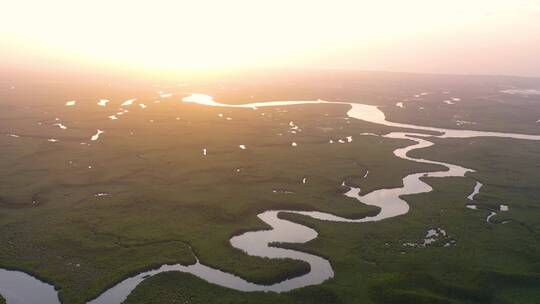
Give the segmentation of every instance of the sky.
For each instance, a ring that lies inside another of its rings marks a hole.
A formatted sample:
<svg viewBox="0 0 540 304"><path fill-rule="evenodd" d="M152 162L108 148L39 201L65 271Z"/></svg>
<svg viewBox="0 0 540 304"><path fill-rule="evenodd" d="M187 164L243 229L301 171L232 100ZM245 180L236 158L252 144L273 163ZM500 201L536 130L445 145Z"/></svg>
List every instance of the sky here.
<svg viewBox="0 0 540 304"><path fill-rule="evenodd" d="M143 71L212 70L274 68L315 69L341 69L460 74L483 74L540 76L540 0L352 0L274 0L270 1L252 0L141 1L103 0L84 1L72 0L0 0L0 67L35 69L133 69Z"/></svg>

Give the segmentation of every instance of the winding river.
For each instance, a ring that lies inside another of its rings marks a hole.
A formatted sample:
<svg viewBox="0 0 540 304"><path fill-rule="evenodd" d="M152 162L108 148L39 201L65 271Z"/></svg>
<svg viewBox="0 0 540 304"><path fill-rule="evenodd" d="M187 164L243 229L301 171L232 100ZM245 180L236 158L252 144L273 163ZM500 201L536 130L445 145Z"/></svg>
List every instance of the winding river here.
<svg viewBox="0 0 540 304"><path fill-rule="evenodd" d="M407 160L423 163L439 165L443 167L441 171L417 173L408 175L403 178L403 186L389 189L379 189L361 196L359 188L350 187L345 195L365 204L379 207L380 211L377 215L357 219L340 217L332 214L315 211L268 210L258 214L259 219L271 226L271 230L251 231L230 238L231 245L250 255L273 258L289 258L309 263L310 271L303 275L270 285L254 284L234 275L206 266L198 261L193 265L163 265L156 269L140 273L120 282L88 303L93 304L121 304L136 287L147 278L162 272L175 271L190 273L206 281L225 287L241 291L261 291L284 292L307 286L321 284L335 275L329 261L321 257L295 250L270 246L271 243L305 243L317 237L317 232L311 228L278 217L281 213L298 214L325 221L357 223L378 221L406 214L410 206L400 197L404 195L431 192L432 188L420 179L424 177L462 177L473 170L452 164L417 158L408 157L408 152L434 145L427 139L431 137L448 138L497 137L530 140L540 140L540 135L536 135L447 129L398 123L387 121L383 112L376 106L344 102L329 102L321 100L309 101L277 101L232 105L215 102L211 96L200 94L193 94L182 100L208 106L256 109L262 107L268 107L313 104L337 104L350 106L348 117L387 126L433 132L439 135L434 135L411 132L394 132L384 135L385 138L412 140L412 145L394 150L394 156ZM56 304L60 303L56 290L50 285L20 271L0 270L0 292L6 299L8 304L31 304L35 303Z"/></svg>

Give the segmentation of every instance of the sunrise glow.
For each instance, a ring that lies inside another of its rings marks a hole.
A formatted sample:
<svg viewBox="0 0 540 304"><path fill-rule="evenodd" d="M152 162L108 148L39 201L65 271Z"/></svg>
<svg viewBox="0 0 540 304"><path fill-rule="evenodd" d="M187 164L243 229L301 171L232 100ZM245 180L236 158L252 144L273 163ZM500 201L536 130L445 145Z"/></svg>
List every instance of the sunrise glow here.
<svg viewBox="0 0 540 304"><path fill-rule="evenodd" d="M3 4L0 14L0 64L12 67L46 66L50 65L71 66L133 68L144 70L176 70L180 69L201 70L251 68L328 68L453 73L538 74L539 65L531 66L530 61L540 50L540 31L540 3L535 1L480 0L436 1L423 0L403 1L349 1L345 0L333 1L248 1L244 0L218 1L205 0L199 1L72 1L64 0L42 1L23 0ZM485 56L485 52L517 60L512 67L501 61Z"/></svg>

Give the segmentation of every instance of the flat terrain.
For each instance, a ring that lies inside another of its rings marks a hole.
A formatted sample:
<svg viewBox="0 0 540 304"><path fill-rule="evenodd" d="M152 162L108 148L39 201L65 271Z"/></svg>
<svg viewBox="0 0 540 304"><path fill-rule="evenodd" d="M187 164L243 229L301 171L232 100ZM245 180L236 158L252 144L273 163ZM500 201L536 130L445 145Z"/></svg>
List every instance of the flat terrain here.
<svg viewBox="0 0 540 304"><path fill-rule="evenodd" d="M244 231L268 228L255 216L267 209L317 210L350 217L362 217L379 211L342 195L342 182L361 187L363 194L375 189L397 187L406 174L441 169L437 166L420 164L396 158L392 150L412 144L406 140L395 140L361 133L383 134L398 130L347 118L345 105L308 105L253 109L213 108L179 101L194 91L216 96L217 100L234 103L271 100L321 99L379 104L390 120L431 126L540 134L540 96L511 95L499 91L515 87L540 87L540 81L528 79L486 78L481 81L455 77L427 81L427 76L377 75L343 75L322 79L278 80L267 82L266 76L206 83L154 84L3 81L0 96L0 217L0 267L23 270L57 286L63 303L84 303L131 274L165 263L194 264L197 258L205 264L235 274L253 282L269 284L310 271L307 264L294 260L251 257L229 245L230 237ZM434 147L414 151L411 156L458 164L476 170L465 178L426 179L435 192L405 197L412 208L407 215L375 223L356 224L323 222L297 215L285 216L319 231L319 238L304 245L280 244L330 259L336 277L320 285L284 293L243 293L215 286L186 273L163 273L145 281L131 294L126 303L536 303L540 302L540 186L540 143L505 139L434 139ZM443 228L448 236L427 246L407 246L422 242L428 229ZM466 209L476 179L485 184L475 201L481 210ZM485 221L490 211L498 211L491 224ZM137 98L130 107L120 105L130 98ZM100 98L111 100L106 106L96 105ZM452 105L442 102L448 98L461 98ZM500 203L510 206L508 212L499 212ZM90 139L99 129L104 131L96 141ZM353 142L337 143L350 135ZM77 100L75 106L65 106L68 100ZM394 105L406 98L403 108Z"/></svg>

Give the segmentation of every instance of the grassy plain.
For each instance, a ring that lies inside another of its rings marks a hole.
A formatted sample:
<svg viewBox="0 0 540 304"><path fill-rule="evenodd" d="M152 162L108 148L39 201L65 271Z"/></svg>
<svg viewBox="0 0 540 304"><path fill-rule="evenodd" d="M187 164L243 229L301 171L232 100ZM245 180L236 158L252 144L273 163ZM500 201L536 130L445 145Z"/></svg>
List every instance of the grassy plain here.
<svg viewBox="0 0 540 304"><path fill-rule="evenodd" d="M220 109L179 103L177 98L154 104L155 96L139 97L149 108L143 109L138 106L139 101L126 109L130 111L113 121L106 117L118 111L122 98L103 108L96 105L97 100L81 98L75 107L64 107L64 99L56 99L50 104L9 105L10 111L3 111L1 146L2 150L0 202L1 236L5 248L1 253L2 266L18 268L34 274L58 287L65 303L81 303L96 296L106 288L135 272L163 263L195 263L195 258L190 248L203 263L241 276L259 283L268 283L309 271L305 263L289 260L271 260L248 256L230 246L228 239L241 231L265 228L255 215L263 210L278 208L323 211L359 215L376 212L374 208L362 206L340 194L339 187L343 180L359 178L369 169L371 173L362 184L364 189L398 186L404 174L430 169L397 159L392 154L392 150L408 143L372 136L358 136L363 132L388 132L383 128L345 119L346 106L301 106L284 109ZM354 142L346 144L329 144L350 135ZM88 140L98 129L105 131L96 142ZM273 193L274 189L292 189L293 195ZM290 120L301 128L298 134L291 133ZM65 131L54 125L59 122L68 127ZM308 177L308 184L300 183L303 177ZM246 151L239 148L240 144L247 145ZM392 171L381 169L390 164ZM290 146L293 141L298 143L297 147ZM59 142L48 142L51 137ZM108 196L95 196L106 192Z"/></svg>
<svg viewBox="0 0 540 304"><path fill-rule="evenodd" d="M411 203L411 212L408 216L371 224L348 224L326 223L295 215L286 217L315 228L320 233L318 238L306 245L290 245L286 246L322 255L330 259L336 273L335 278L320 286L307 288L283 294L241 293L214 286L185 274L161 274L144 282L128 299L126 303L158 303L160 299L167 299L167 303L268 303L371 303L536 303L540 297L540 278L536 256L540 253L539 239L525 227L517 223L491 224L485 222L486 213L464 208L468 201L465 197L474 185L470 179L448 178L440 180L428 179L437 191L407 198ZM437 227L447 230L448 238L456 241L454 245L444 247L445 242L439 242L427 247L406 247L404 243L421 241L427 230Z"/></svg>
<svg viewBox="0 0 540 304"><path fill-rule="evenodd" d="M360 186L364 193L374 189L400 186L403 175L440 168L396 159L391 152L411 142L359 134L364 133L385 133L397 130L346 119L347 106L311 105L251 110L206 107L180 103L179 98L191 92L207 92L227 102L258 100L324 98L332 100L356 100L383 106L391 119L427 125L452 126L453 111L438 110L439 104L423 103L426 113L444 113L425 115L419 110L395 108L395 102L417 92L463 88L450 80L436 86L421 77L405 85L376 75L370 78L314 79L314 83L277 80L267 87L257 84L263 77L243 86L234 81L213 86L205 84L159 87L129 85L112 87L100 84L80 86L52 83L41 86L18 85L16 91L2 91L0 106L0 209L0 266L27 271L59 287L63 303L83 303L130 274L164 263L195 263L195 255L204 263L259 283L270 283L308 271L307 265L299 261L253 258L231 247L228 238L242 231L267 228L255 217L259 212L273 208L323 211L341 215L360 217L377 211L340 194L342 180ZM283 245L329 258L337 276L324 284L283 294L241 293L214 286L185 273L166 273L147 280L129 297L127 303L277 303L538 303L540 296L539 233L540 195L538 185L539 143L495 139L435 140L437 146L418 151L412 155L459 164L478 171L469 175L485 184L476 200L486 211L465 209L474 182L472 178L428 179L435 189L432 193L407 197L412 209L408 215L376 223L358 224L326 223L296 215L285 216L319 230L319 238L307 244ZM477 128L500 130L507 125L511 130L538 133L534 123L510 124L499 119L508 108L495 105L477 120ZM443 227L456 244L445 248L443 241L424 248L406 247L405 242L421 242L427 229ZM486 224L487 209L495 210L501 201L510 206L510 211L493 217L496 222L510 221L506 224ZM119 111L121 102L136 97L135 103L117 121L106 118ZM529 98L521 109L532 117L539 100ZM175 97L158 98L156 90L170 91ZM350 135L354 142L343 144L329 144ZM112 100L105 108L96 105L99 97ZM105 131L97 142L89 139L98 129ZM75 107L63 106L71 98L79 101ZM274 188L291 190L292 194L273 193ZM473 102L458 109L465 112L475 106ZM303 131L292 134L291 121ZM60 122L67 126L67 131L53 125Z"/></svg>

